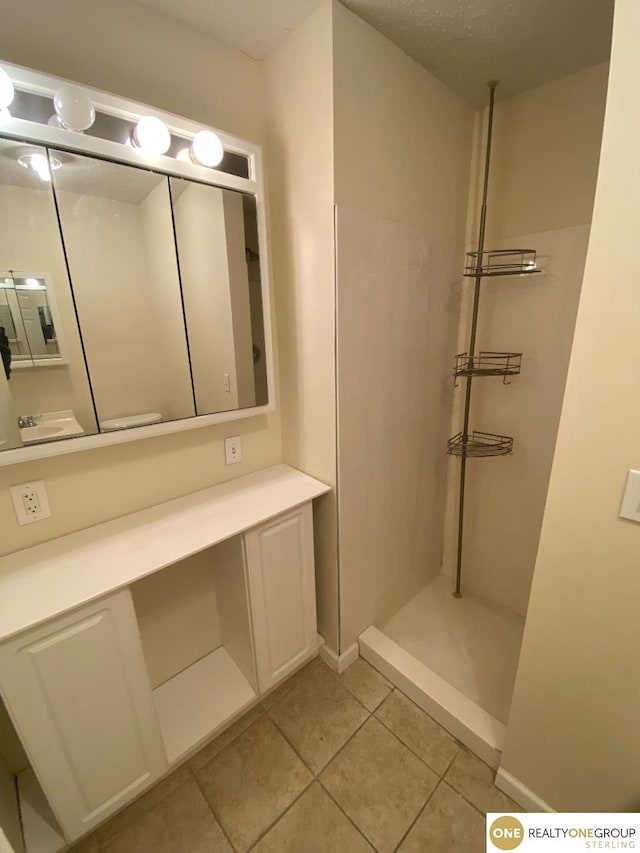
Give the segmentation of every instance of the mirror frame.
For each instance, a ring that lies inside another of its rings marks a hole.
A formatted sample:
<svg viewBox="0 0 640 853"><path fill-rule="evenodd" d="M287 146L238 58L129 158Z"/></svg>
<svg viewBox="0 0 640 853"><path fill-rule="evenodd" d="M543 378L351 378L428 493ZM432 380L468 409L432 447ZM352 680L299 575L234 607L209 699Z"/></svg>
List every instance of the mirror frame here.
<svg viewBox="0 0 640 853"><path fill-rule="evenodd" d="M275 411L275 395L270 274L270 256L267 238L266 205L262 151L261 147L219 130L147 105L97 90L83 84L2 62L2 66L9 74L17 90L30 92L52 98L58 87L67 84L79 86L93 101L96 111L134 122L144 115L152 114L163 120L172 134L192 138L198 131L210 129L219 136L225 150L245 156L248 160L249 178L244 178L163 155L150 159L139 150L122 143L89 136L73 131L7 116L0 116L0 138L39 144L145 169L251 195L256 199L263 313L268 400L267 404L117 431L84 436L19 448L0 450L0 467L194 429L251 417ZM62 361L55 361L50 367L61 365Z"/></svg>

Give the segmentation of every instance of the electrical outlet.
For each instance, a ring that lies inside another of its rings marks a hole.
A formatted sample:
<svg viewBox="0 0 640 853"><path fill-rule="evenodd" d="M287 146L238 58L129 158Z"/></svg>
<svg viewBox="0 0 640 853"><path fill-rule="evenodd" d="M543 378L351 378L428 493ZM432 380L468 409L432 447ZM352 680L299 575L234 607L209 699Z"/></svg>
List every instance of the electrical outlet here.
<svg viewBox="0 0 640 853"><path fill-rule="evenodd" d="M241 440L240 436L236 436L225 438L225 460L226 464L234 464L240 462L242 457L241 444Z"/></svg>
<svg viewBox="0 0 640 853"><path fill-rule="evenodd" d="M51 517L51 512L44 482L41 480L10 487L10 491L18 524L22 526Z"/></svg>

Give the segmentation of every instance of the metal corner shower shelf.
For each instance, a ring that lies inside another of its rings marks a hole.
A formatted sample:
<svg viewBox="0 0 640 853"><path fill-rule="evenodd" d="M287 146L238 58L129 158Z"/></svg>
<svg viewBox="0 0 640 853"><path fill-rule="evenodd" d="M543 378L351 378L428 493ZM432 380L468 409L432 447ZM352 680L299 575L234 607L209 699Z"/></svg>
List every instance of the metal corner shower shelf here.
<svg viewBox="0 0 640 853"><path fill-rule="evenodd" d="M522 353L505 352L481 351L473 357L466 352L455 355L454 375L455 379L459 377L484 376L503 376L503 384L508 384L506 377L516 375L521 372L521 365ZM457 381L453 384L457 386Z"/></svg>
<svg viewBox="0 0 640 853"><path fill-rule="evenodd" d="M466 252L466 260L463 276L475 279L469 351L455 355L454 374L456 386L458 378L466 379L464 414L462 430L447 441L447 454L460 457L460 473L457 556L455 597L461 597L461 585L466 471L466 458L477 457L504 456L513 452L513 437L478 431L471 431L469 427L472 384L474 378L501 376L504 384L509 384L506 377L520 374L522 353L475 350L481 285L483 278L501 276L522 276L540 272L537 266L535 249L501 249L488 251L484 249L486 222L489 173L491 150L496 82L492 80L489 84L490 94L482 201L478 236L477 251Z"/></svg>

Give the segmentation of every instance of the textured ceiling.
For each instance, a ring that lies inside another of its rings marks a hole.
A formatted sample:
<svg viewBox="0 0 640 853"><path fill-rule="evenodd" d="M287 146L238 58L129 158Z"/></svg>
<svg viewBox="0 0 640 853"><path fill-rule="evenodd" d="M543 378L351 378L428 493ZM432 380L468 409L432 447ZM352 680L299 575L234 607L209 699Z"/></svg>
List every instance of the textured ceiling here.
<svg viewBox="0 0 640 853"><path fill-rule="evenodd" d="M346 6L390 39L469 103L479 107L486 102L486 81L496 78L501 81L499 96L512 95L606 60L609 55L614 0L342 0ZM137 0L142 4L187 23L258 59L267 55L285 35L319 6L322 0Z"/></svg>
<svg viewBox="0 0 640 853"><path fill-rule="evenodd" d="M502 97L518 93L606 60L609 56L614 0L343 0L346 6L381 32L472 105L479 106L487 102L486 83L493 78L501 81L499 93Z"/></svg>

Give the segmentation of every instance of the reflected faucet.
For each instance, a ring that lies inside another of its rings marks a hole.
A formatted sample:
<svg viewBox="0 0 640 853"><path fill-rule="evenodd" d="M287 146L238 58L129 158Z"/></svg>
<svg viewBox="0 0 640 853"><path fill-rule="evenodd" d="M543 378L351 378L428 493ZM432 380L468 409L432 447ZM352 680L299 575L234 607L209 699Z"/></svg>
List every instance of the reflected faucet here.
<svg viewBox="0 0 640 853"><path fill-rule="evenodd" d="M20 415L18 418L18 424L19 428L33 427L37 426L36 416L32 415Z"/></svg>

